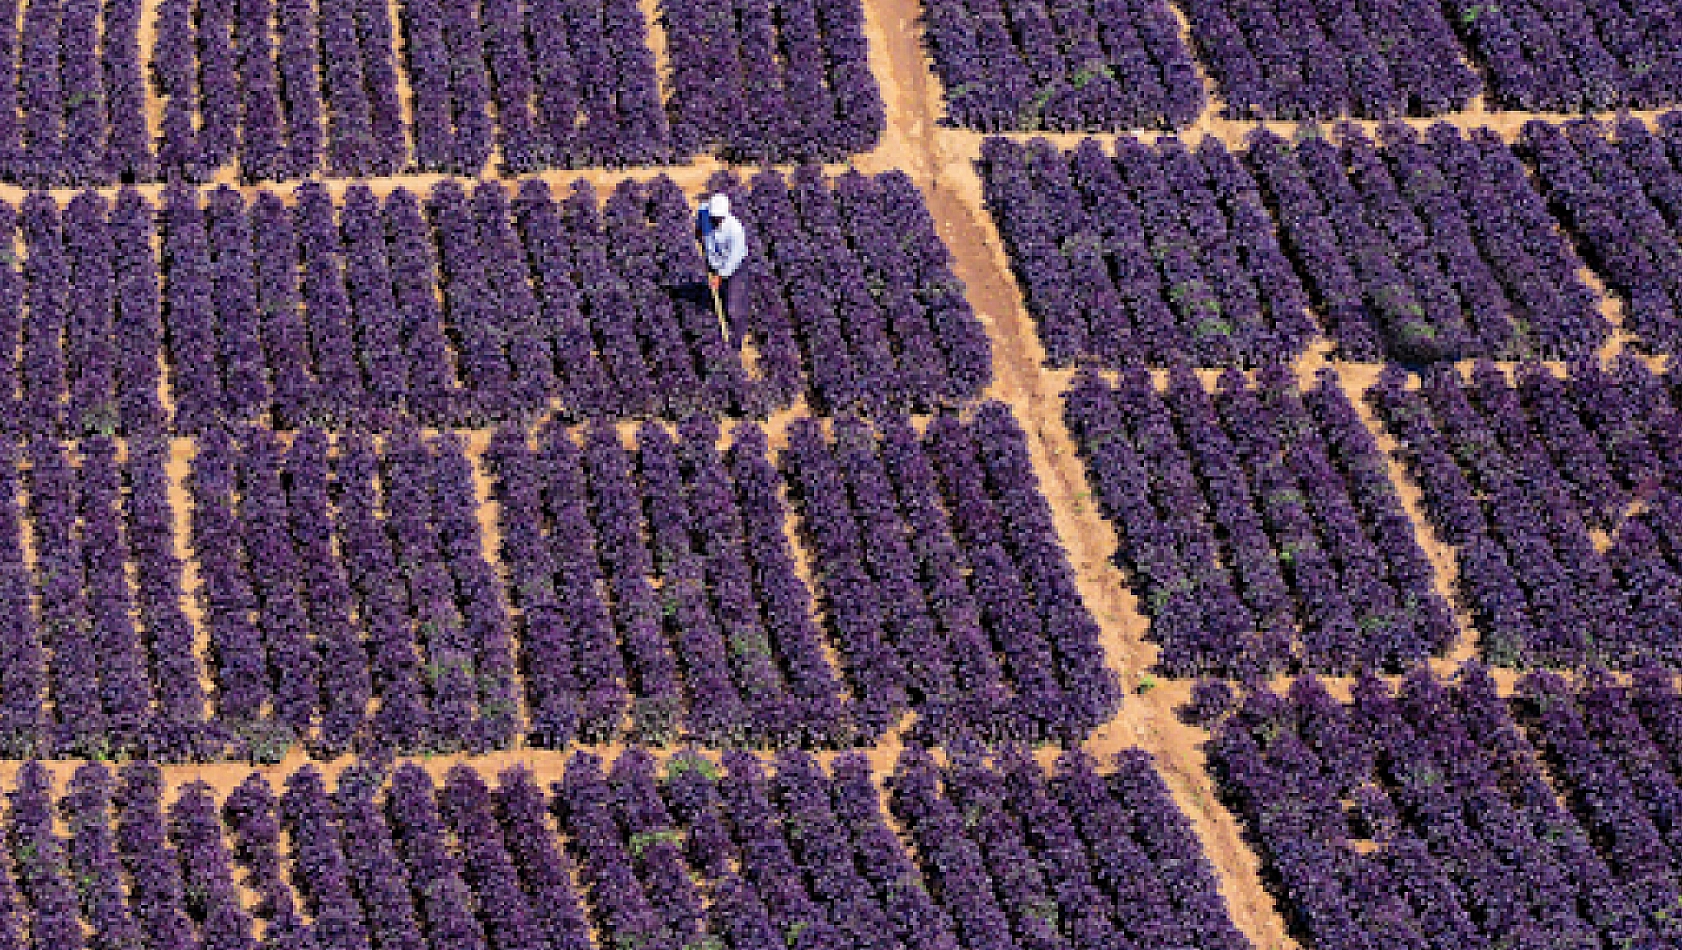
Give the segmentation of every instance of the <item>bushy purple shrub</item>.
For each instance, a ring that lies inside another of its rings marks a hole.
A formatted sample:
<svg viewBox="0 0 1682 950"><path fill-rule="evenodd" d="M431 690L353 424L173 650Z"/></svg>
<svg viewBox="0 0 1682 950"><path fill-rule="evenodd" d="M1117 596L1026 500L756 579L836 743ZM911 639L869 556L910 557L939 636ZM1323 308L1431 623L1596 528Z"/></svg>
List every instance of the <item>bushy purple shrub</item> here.
<svg viewBox="0 0 1682 950"><path fill-rule="evenodd" d="M1550 112L1602 112L1622 108L1653 108L1682 100L1682 61L1675 47L1682 28L1674 11L1649 3L1606 5L1578 2L1518 3L1489 7L1457 0L1444 6L1460 36L1489 79L1491 99L1505 109Z"/></svg>
<svg viewBox="0 0 1682 950"><path fill-rule="evenodd" d="M1448 18L1451 7L1385 2L1336 3L1319 0L1272 0L1261 4L1225 0L1181 0L1193 41L1216 82L1228 114L1238 118L1327 119L1348 116L1382 119L1410 115L1436 115L1460 109L1483 90L1483 82L1467 63Z"/></svg>
<svg viewBox="0 0 1682 950"><path fill-rule="evenodd" d="M953 0L929 0L925 7L926 39L945 90L948 120L956 125L987 131L1111 131L1130 128L1178 128L1191 124L1204 109L1206 96L1174 16L1165 0Z"/></svg>
<svg viewBox="0 0 1682 950"><path fill-rule="evenodd" d="M382 202L365 186L351 185L337 201L320 182L301 183L290 198L262 190L249 202L231 186L201 193L183 184L166 188L157 211L137 192L125 189L111 206L90 191L60 206L44 192L26 197L15 219L23 245L0 261L0 350L13 353L13 371L0 373L0 429L16 433L142 435L170 427L182 435L253 421L284 430L317 425L385 431L405 417L419 424L482 426L560 410L567 419L720 414L765 416L810 391L824 406L922 409L967 403L992 379L991 346L915 185L901 173L828 179L810 166L793 174L793 193L776 171L760 175L742 213L752 232L747 311L721 334L695 238L692 199L668 178L622 182L603 203L584 181L557 203L542 182L525 182L514 196L498 184L438 183L425 201L400 188ZM728 174L714 184L737 188Z"/></svg>
<svg viewBox="0 0 1682 950"><path fill-rule="evenodd" d="M1505 939L1589 945L1599 941L1662 942L1674 939L1675 922L1654 909L1675 900L1674 854L1657 817L1678 794L1666 761L1672 677L1647 673L1632 687L1593 675L1574 686L1551 674L1531 674L1504 698L1486 670L1470 663L1449 679L1421 670L1396 686L1364 677L1342 703L1311 677L1296 682L1285 697L1257 687L1219 729L1211 745L1211 771L1254 836L1268 871L1281 879L1285 913L1311 940L1344 942L1408 934L1407 947L1495 946Z"/></svg>
<svg viewBox="0 0 1682 950"><path fill-rule="evenodd" d="M1174 675L1210 674L1238 676L1296 668L1343 671L1405 668L1450 649L1459 634L1387 472L1385 461L1329 369L1312 388L1300 389L1286 368L1265 368L1254 383L1229 369L1212 394L1190 369L1172 370L1165 392L1142 370L1129 371L1113 386L1095 373L1082 373L1065 396L1066 417L1081 448L1099 508L1118 530L1121 555L1152 624L1151 638L1161 644L1160 666Z"/></svg>
<svg viewBox="0 0 1682 950"><path fill-rule="evenodd" d="M1448 366L1425 374L1417 389L1401 369L1388 370L1366 396L1400 444L1402 458L1424 492L1425 510L1441 537L1460 548L1462 593L1482 636L1483 655L1491 663L1520 666L1596 664L1627 669L1652 664L1674 667L1680 661L1670 633L1680 606L1673 592L1678 566L1665 542L1680 510L1678 470L1666 461L1682 421L1682 408L1644 362L1626 355L1608 370L1589 360L1573 363L1564 377L1541 365L1523 364L1511 375L1490 363L1478 363L1468 380ZM1595 542L1602 531L1609 543Z"/></svg>

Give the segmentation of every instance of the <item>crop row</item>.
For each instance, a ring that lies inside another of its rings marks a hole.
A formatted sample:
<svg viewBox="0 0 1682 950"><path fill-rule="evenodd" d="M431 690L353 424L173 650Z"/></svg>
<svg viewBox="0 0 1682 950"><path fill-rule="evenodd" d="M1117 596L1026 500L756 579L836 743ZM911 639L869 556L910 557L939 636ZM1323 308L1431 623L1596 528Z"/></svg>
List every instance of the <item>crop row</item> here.
<svg viewBox="0 0 1682 950"><path fill-rule="evenodd" d="M1382 152L1352 128L1344 132L1340 148L1314 138L1291 147L1274 135L1257 134L1248 156L1270 202L1277 206L1283 239L1302 271L1341 350L1360 359L1448 360L1482 356L1505 359L1574 357L1593 353L1610 331L1595 293L1582 282L1580 262L1512 152L1493 134L1480 130L1467 137L1445 125L1433 129L1425 142L1405 126L1385 126Z"/></svg>
<svg viewBox="0 0 1682 950"><path fill-rule="evenodd" d="M1491 4L1465 0L1450 0L1443 6L1488 79L1490 98L1504 108L1527 111L1576 112L1658 107L1682 101L1682 14L1669 4L1644 0L1521 0Z"/></svg>
<svg viewBox="0 0 1682 950"><path fill-rule="evenodd" d="M992 138L983 145L987 204L996 217L1052 364L1092 361L1105 366L1166 365L1186 358L1203 367L1283 363L1302 353L1322 323L1346 359L1428 361L1488 356L1501 359L1578 357L1594 352L1610 331L1597 294L1580 279L1581 263L1513 152L1487 130L1467 136L1445 124L1423 136L1398 123L1380 127L1381 146L1349 126L1336 144L1314 135L1290 144L1268 132L1256 132L1240 157L1209 136L1193 150L1169 136L1151 146L1123 137L1113 160L1091 140L1065 155L1041 140L1025 145ZM1672 334L1662 319L1637 313L1630 324L1666 346ZM1603 267L1639 267L1637 247L1609 253Z"/></svg>
<svg viewBox="0 0 1682 950"><path fill-rule="evenodd" d="M1586 112L1659 107L1682 101L1682 15L1662 0L1525 0L1496 4L1466 0L1420 3L1403 0L1174 0L1187 21L1190 51L1168 0L926 0L926 40L946 91L948 120L985 131L1099 131L1188 127L1202 114L1206 98L1194 54L1215 82L1215 99L1229 118L1303 120L1445 115L1486 94L1492 107L1527 111Z"/></svg>
<svg viewBox="0 0 1682 950"><path fill-rule="evenodd" d="M682 161L702 149L718 147L732 160L833 161L874 145L886 122L869 64L858 0L751 0L706 10L682 0L662 10L673 77L669 101L663 99L644 15L634 0L510 0L317 3L307 0L163 0L158 4L149 59L142 60L139 0L11 0L0 12L0 178L34 187L162 180L202 181L230 166L247 182L308 178L319 173L352 178L432 170L476 176L497 155L500 167L514 173L554 167L646 165ZM146 122L153 103L162 111L156 139Z"/></svg>
<svg viewBox="0 0 1682 950"><path fill-rule="evenodd" d="M1447 681L1421 670L1395 689L1374 677L1359 681L1345 704L1310 677L1298 680L1284 697L1258 689L1215 728L1209 767L1235 809L1248 825L1294 929L1312 946L1326 950L1378 946L1415 950L1517 946L1668 946L1682 939L1676 918L1682 857L1676 836L1676 803L1682 799L1682 735L1677 726L1682 703L1669 674L1645 673L1628 686L1593 676L1575 686L1552 674L1529 674L1503 699L1486 670L1471 664ZM1226 705L1212 689L1200 712L1218 719Z"/></svg>
<svg viewBox="0 0 1682 950"><path fill-rule="evenodd" d="M1163 0L926 0L925 37L946 92L948 119L958 125L989 131L1045 129L1059 131L1182 127L1191 124L1204 109L1206 94L1180 34L1180 25Z"/></svg>
<svg viewBox="0 0 1682 950"><path fill-rule="evenodd" d="M669 111L673 154L679 158L715 144L725 159L742 162L837 161L875 147L886 125L885 107L870 64L861 0L734 0L725 4L704 0L660 0L670 78Z"/></svg>
<svg viewBox="0 0 1682 950"><path fill-rule="evenodd" d="M1065 155L1043 139L1024 145L995 137L984 142L985 198L1005 240L1050 361L1058 367L1088 361L1111 367L1166 364L1188 358L1201 366L1287 362L1303 351L1316 331L1304 289L1281 250L1255 181L1240 162L1211 136L1192 151L1172 137L1149 146L1127 137L1118 141L1114 158L1094 139Z"/></svg>
<svg viewBox="0 0 1682 950"><path fill-rule="evenodd" d="M1417 390L1400 369L1389 370L1366 396L1400 443L1401 455L1424 490L1425 509L1439 534L1457 548L1462 595L1483 635L1483 652L1491 662L1520 666L1591 663L1627 668L1646 663L1679 664L1675 632L1682 613L1682 463L1682 398L1674 390L1677 380L1656 376L1642 361L1625 356L1609 372L1590 362L1574 365L1565 379L1542 367L1523 366L1513 379L1489 364L1478 365L1469 382L1447 366L1428 373Z"/></svg>
<svg viewBox="0 0 1682 950"><path fill-rule="evenodd" d="M490 446L505 563L521 625L532 741L558 747L576 735L599 740L630 733L659 742L681 734L723 744L830 745L873 740L911 708L927 734L1054 738L1081 736L1113 713L1120 696L1034 475L1021 430L1002 404L984 405L970 423L939 416L922 437L901 417L874 427L844 416L828 436L813 418L793 422L773 466L763 432L741 426L721 454L715 425L699 418L680 425L677 439L655 423L642 426L634 458L608 429L593 430L580 448L559 428L543 432L535 452L519 429L503 428ZM787 483L810 576L787 539L779 482Z"/></svg>
<svg viewBox="0 0 1682 950"><path fill-rule="evenodd" d="M0 877L0 946L75 949L117 946L249 948L263 946L343 948L435 946L575 950L603 947L979 950L1079 946L1248 948L1232 923L1196 836L1145 752L1126 751L1106 765L1073 751L1047 771L1022 751L957 757L945 767L915 748L885 777L889 807L865 758L843 755L828 769L806 753L779 754L772 768L748 753L725 753L721 764L686 750L661 764L641 749L624 752L610 764L580 752L547 791L524 765L503 770L493 781L462 764L437 781L419 765L350 764L332 782L311 765L289 774L278 791L258 772L222 796L201 781L167 795L159 769L148 763L80 766L55 801L52 773L33 761L20 770L5 809ZM890 824L890 815L909 830L910 848Z"/></svg>
<svg viewBox="0 0 1682 950"><path fill-rule="evenodd" d="M1062 740L1081 736L1110 716L1121 698L1034 474L1022 431L1005 407L986 404L971 421L939 416L921 436L904 416L873 426L842 417L829 437L815 419L796 420L775 458L758 426L742 424L721 451L717 424L697 416L676 430L645 423L633 453L606 424L578 435L552 423L532 442L518 425L499 429L480 459L454 433L427 438L406 426L382 441L305 429L289 442L266 429L213 430L195 443L185 490L195 599L208 648L201 661L186 606L167 442L132 439L123 458L104 436L81 441L75 454L46 439L0 465L0 662L0 737L5 755L146 755L162 759L276 758L299 742L323 757L370 746L417 752L620 740L825 747L872 741L915 710L919 735ZM487 541L476 481L489 480L499 543Z"/></svg>
<svg viewBox="0 0 1682 950"><path fill-rule="evenodd" d="M1175 676L1206 672L1232 677L1299 669L1339 672L1407 668L1452 646L1458 635L1447 603L1434 589L1434 574L1389 478L1384 457L1331 372L1323 370L1314 388L1300 392L1287 369L1264 369L1255 384L1229 370L1212 395L1190 370L1173 371L1164 393L1143 370L1127 372L1113 388L1095 373L1082 373L1067 396L1067 419L1085 460L1096 501L1119 535L1120 559L1151 623L1149 637L1161 646L1160 667Z"/></svg>
<svg viewBox="0 0 1682 950"><path fill-rule="evenodd" d="M1535 166L1544 191L1561 218L1580 239L1590 261L1626 302L1625 324L1655 350L1682 354L1682 112L1660 116L1655 130L1634 119L1622 119L1611 128L1585 119L1559 126L1535 121L1524 126L1519 145Z"/></svg>
<svg viewBox="0 0 1682 950"><path fill-rule="evenodd" d="M976 396L991 378L991 349L915 187L902 175L825 177L810 168L792 174L760 173L747 191L731 176L716 183L741 194L742 216L763 223L748 263L754 305L724 339L708 293L688 200L669 179L621 182L603 202L582 182L558 201L541 181L526 181L512 198L500 183L441 183L424 199L400 188L382 199L356 185L336 204L320 184L300 185L288 206L277 194L170 187L157 210L131 189L109 202L92 192L79 195L63 208L40 193L25 199L18 213L0 203L0 247L19 248L0 262L0 430L16 435L184 432L259 420L283 428L312 424L380 429L403 416L429 426L480 425L557 410L568 417L684 416L694 411L762 415L807 392L824 408L926 407ZM169 406L161 403L160 374L166 365Z"/></svg>
<svg viewBox="0 0 1682 950"><path fill-rule="evenodd" d="M1237 118L1326 119L1352 115L1373 118L1441 114L1461 109L1482 90L1482 83L1467 61L1439 4L1389 0L1179 0L1189 22L1191 37L1215 81L1227 114Z"/></svg>

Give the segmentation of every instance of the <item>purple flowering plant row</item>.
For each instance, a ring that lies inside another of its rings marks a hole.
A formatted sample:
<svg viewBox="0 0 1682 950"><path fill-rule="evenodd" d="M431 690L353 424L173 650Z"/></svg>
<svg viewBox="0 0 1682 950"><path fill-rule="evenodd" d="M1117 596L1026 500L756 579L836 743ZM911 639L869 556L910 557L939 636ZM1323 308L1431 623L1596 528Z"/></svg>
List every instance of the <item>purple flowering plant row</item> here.
<svg viewBox="0 0 1682 950"><path fill-rule="evenodd" d="M991 381L991 349L917 189L904 174L825 176L809 167L790 177L763 171L747 185L726 174L715 184L738 195L757 237L747 268L752 305L724 338L708 292L688 197L668 178L623 181L603 200L584 182L558 197L542 181L528 180L512 195L501 183L440 183L425 198L400 188L381 198L365 186L351 186L337 202L321 184L305 183L289 196L171 186L157 209L131 188L110 201L86 192L60 208L42 193L1 209L0 278L0 431L15 435L190 433L256 421L280 429L311 425L381 430L404 418L429 426L480 426L556 412L568 418L683 417L697 412L762 416L807 394L822 409L923 409L968 401Z"/></svg>
<svg viewBox="0 0 1682 950"><path fill-rule="evenodd" d="M924 10L925 39L945 90L948 120L956 125L991 132L1019 130L1102 131L1129 128L1180 128L1191 124L1203 111L1206 98L1202 80L1181 37L1179 23L1165 0L928 0Z"/></svg>
<svg viewBox="0 0 1682 950"><path fill-rule="evenodd" d="M1531 162L1550 205L1583 245L1587 258L1624 303L1624 324L1652 351L1682 354L1682 113L1674 112L1660 116L1654 128L1630 117L1608 124L1582 119L1561 126L1537 121L1526 124L1519 139L1519 151Z"/></svg>
<svg viewBox="0 0 1682 950"><path fill-rule="evenodd" d="M1172 0L1025 0L925 0L924 35L945 90L948 122L985 131L1112 131L1190 126L1205 109L1202 67L1227 118L1301 121L1443 115L1465 109L1482 95L1492 108L1573 113L1662 107L1682 101L1682 13L1663 0L1549 0L1410 2L1403 0Z"/></svg>
<svg viewBox="0 0 1682 950"><path fill-rule="evenodd" d="M1144 370L1127 371L1114 386L1095 372L1082 372L1066 396L1066 418L1085 460L1096 503L1119 535L1118 560L1151 623L1148 637L1160 646L1159 668L1174 676L1206 674L1230 678L1307 670L1341 673L1406 669L1450 649L1459 637L1448 603L1435 591L1433 568L1417 541L1415 527L1399 499L1378 446L1329 369L1310 387L1300 391L1287 368L1264 368L1253 382L1229 369L1212 392L1191 370L1174 369L1162 391Z"/></svg>
<svg viewBox="0 0 1682 950"><path fill-rule="evenodd" d="M1237 703L1223 684L1205 687L1196 711L1215 732L1209 746L1211 774L1252 835L1289 923L1306 945L1330 949L1381 945L1412 950L1514 946L1668 946L1682 939L1674 913L1682 860L1672 819L1682 780L1681 701L1669 672L1641 672L1628 684L1595 674L1573 683L1553 673L1528 673L1511 690L1499 690L1486 668L1469 663L1449 678L1418 670L1396 687L1374 677L1357 681L1347 702L1336 699L1313 677L1300 678L1283 697L1260 686Z"/></svg>
<svg viewBox="0 0 1682 950"><path fill-rule="evenodd" d="M1025 750L955 755L944 766L915 746L890 774L876 775L863 755L842 755L827 768L808 753L789 752L767 761L739 751L714 759L686 750L661 761L637 748L608 761L579 752L547 787L523 764L491 776L458 764L437 779L420 765L357 759L330 778L311 765L271 781L257 772L224 794L201 780L171 790L153 763L80 765L55 797L55 774L34 761L20 768L0 818L0 947L310 948L449 947L590 950L594 947L841 948L940 950L1067 946L1248 948L1218 891L1213 867L1148 755L1133 749L1103 763L1078 751L1043 769Z"/></svg>
<svg viewBox="0 0 1682 950"><path fill-rule="evenodd" d="M543 168L665 164L716 148L730 160L832 161L873 147L886 124L880 94L869 68L859 0L766 0L704 11L695 3L670 4L663 17L674 76L664 96L643 14L634 0L406 0L394 6L374 0L159 0L150 50L141 50L141 0L8 0L0 9L0 179L37 187L152 181L203 181L230 167L246 182L442 171L474 176L492 165L515 174ZM162 113L156 136L147 124L148 108ZM751 115L737 108L746 96L755 104Z"/></svg>
<svg viewBox="0 0 1682 950"><path fill-rule="evenodd" d="M1117 141L1113 155L1094 139L1065 154L1043 139L1021 144L1001 137L983 143L985 199L1005 241L1050 362L1060 367L1086 361L1112 367L1168 364L1188 357L1199 365L1253 365L1288 362L1303 351L1316 330L1303 285L1283 253L1255 180L1241 162L1212 136L1191 150L1175 137L1164 137L1151 146L1126 136Z"/></svg>
<svg viewBox="0 0 1682 950"><path fill-rule="evenodd" d="M1421 362L1470 358L1571 358L1593 353L1611 331L1597 295L1580 277L1581 262L1515 152L1487 130L1466 135L1444 123L1422 135L1399 123L1380 127L1378 144L1353 127L1340 128L1336 142L1311 134L1292 143L1260 130L1237 157L1211 136L1192 150L1171 136L1149 145L1123 137L1113 159L1093 140L1063 154L1047 143L988 139L982 157L987 204L994 214L1052 364L1095 363L1105 367L1160 366L1187 359L1200 366L1245 366L1289 362L1324 328L1346 359Z"/></svg>
<svg viewBox="0 0 1682 950"><path fill-rule="evenodd" d="M919 431L908 417L793 421L775 453L757 424L739 424L725 440L710 417L643 425L630 449L611 425L499 428L481 450L451 432L428 437L407 424L382 438L305 429L288 439L260 426L218 429L181 444L192 590L176 548L169 441L130 439L124 457L105 436L66 446L40 438L0 459L0 663L0 750L9 756L146 756L162 760L276 759L295 747L326 759L350 750L447 752L624 740L815 748L870 743L914 713L913 736L1074 741L1112 716L1121 698L1016 421L1003 404L987 403L969 419L940 415ZM494 503L495 543L487 541L480 483Z"/></svg>
<svg viewBox="0 0 1682 950"><path fill-rule="evenodd" d="M1463 0L1450 0L1442 6L1485 75L1490 99L1502 108L1528 111L1581 112L1653 108L1677 103L1682 97L1682 12L1672 4L1653 0L1513 0L1494 4Z"/></svg>
<svg viewBox="0 0 1682 950"><path fill-rule="evenodd" d="M530 742L551 746L630 735L654 743L689 737L714 744L821 747L873 741L913 710L917 735L1049 739L1079 737L1113 714L1120 697L1028 457L1023 433L1007 409L991 402L966 423L951 415L935 418L922 435L902 416L874 425L842 416L827 435L817 419L797 419L774 455L757 425L737 425L722 450L717 425L697 417L677 427L644 424L632 454L607 427L592 428L581 445L558 426L541 431L535 449L518 427L499 430L488 451L512 603L519 611ZM792 544L784 527L792 513L798 527Z"/></svg>
<svg viewBox="0 0 1682 950"><path fill-rule="evenodd" d="M1438 4L1385 0L1178 0L1189 24L1192 40L1216 84L1227 113L1232 117L1308 120L1354 116L1383 119L1407 115L1437 115L1461 109L1482 91L1483 84L1460 48L1454 31Z"/></svg>
<svg viewBox="0 0 1682 950"><path fill-rule="evenodd" d="M658 6L666 43L670 152L679 159L710 147L731 162L834 162L874 148L886 126L886 110L870 64L861 0L660 0ZM652 56L639 65L653 80ZM619 0L634 12L637 4Z"/></svg>
<svg viewBox="0 0 1682 950"><path fill-rule="evenodd" d="M1518 666L1591 664L1629 669L1648 664L1678 667L1677 635L1682 614L1682 399L1674 373L1660 377L1641 360L1625 355L1608 370L1592 360L1573 364L1565 378L1542 366L1522 365L1511 377L1491 364L1478 364L1468 381L1448 366L1428 372L1416 387L1402 369L1389 369L1365 397L1397 439L1403 461L1423 489L1426 512L1438 535L1458 549L1461 597L1482 634L1482 651L1489 662Z"/></svg>

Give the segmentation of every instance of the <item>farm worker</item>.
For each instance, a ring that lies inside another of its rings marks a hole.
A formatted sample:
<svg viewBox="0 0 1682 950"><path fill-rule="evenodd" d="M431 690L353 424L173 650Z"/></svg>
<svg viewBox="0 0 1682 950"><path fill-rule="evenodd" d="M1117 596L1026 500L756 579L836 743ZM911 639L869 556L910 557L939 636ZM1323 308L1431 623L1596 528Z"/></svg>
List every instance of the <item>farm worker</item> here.
<svg viewBox="0 0 1682 950"><path fill-rule="evenodd" d="M699 229L709 271L709 284L714 293L722 296L723 316L734 325L747 311L747 273L741 270L747 254L747 241L744 227L738 218L730 213L730 203L727 196L721 193L712 196L701 209L699 215Z"/></svg>

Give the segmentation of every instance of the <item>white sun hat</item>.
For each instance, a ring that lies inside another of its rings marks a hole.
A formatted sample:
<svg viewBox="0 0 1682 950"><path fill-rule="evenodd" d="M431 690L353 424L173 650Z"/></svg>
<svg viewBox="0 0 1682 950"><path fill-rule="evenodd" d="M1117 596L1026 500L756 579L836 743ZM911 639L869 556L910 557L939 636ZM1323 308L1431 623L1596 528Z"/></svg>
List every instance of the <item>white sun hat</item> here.
<svg viewBox="0 0 1682 950"><path fill-rule="evenodd" d="M711 197L708 203L707 208L710 217L716 220L723 220L729 216L730 206L728 197L721 193Z"/></svg>

